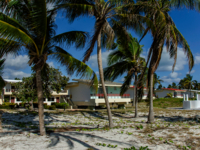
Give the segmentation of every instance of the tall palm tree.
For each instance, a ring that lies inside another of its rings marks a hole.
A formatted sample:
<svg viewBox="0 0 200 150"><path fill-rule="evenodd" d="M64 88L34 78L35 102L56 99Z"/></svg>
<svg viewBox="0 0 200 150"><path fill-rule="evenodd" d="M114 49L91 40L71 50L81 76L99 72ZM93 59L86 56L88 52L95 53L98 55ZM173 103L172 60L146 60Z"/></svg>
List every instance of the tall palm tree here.
<svg viewBox="0 0 200 150"><path fill-rule="evenodd" d="M1 91L0 89L1 95L1 100L3 103L3 88L6 84L2 77L3 73L3 71L5 59L1 59L0 62L0 87ZM0 132L2 132L2 113L0 110Z"/></svg>
<svg viewBox="0 0 200 150"><path fill-rule="evenodd" d="M44 117L42 85L41 71L46 62L49 57L53 58L57 61L62 65L65 66L68 73L71 74L75 72L82 77L92 78L97 88L98 81L96 75L93 70L84 63L78 60L73 57L66 51L62 48L56 45L60 44L65 44L68 46L75 43L76 48L83 48L87 37L87 33L80 31L74 31L66 32L56 35L55 28L55 20L56 10L51 11L48 7L50 3L45 0L15 0L8 3L1 3L0 24L0 52L4 51L8 54L17 54L22 51L28 54L29 58L28 64L33 67L36 73L36 82L37 88L38 104L40 131L40 135L46 135L44 124Z"/></svg>
<svg viewBox="0 0 200 150"><path fill-rule="evenodd" d="M133 27L137 28L137 31L142 31L142 27L138 19L140 19L135 15L127 15L123 13L122 9L125 2L126 1L106 0L67 0L63 2L62 1L58 7L58 8L62 8L66 11L66 16L69 20L71 23L75 19L79 17L84 16L94 17L95 19L95 28L93 36L90 45L88 49L85 53L83 61L84 62L88 61L96 43L97 43L97 58L99 71L100 79L102 85L103 91L105 98L105 102L107 107L107 111L109 120L109 126L112 127L114 126L112 120L112 118L109 103L105 86L104 81L104 76L103 72L101 52L102 52L102 47L109 49L110 49L113 44L114 38L119 35L125 37L122 42L126 44L128 38L128 34L124 26L129 27L135 26ZM120 23L119 20L123 20Z"/></svg>
<svg viewBox="0 0 200 150"><path fill-rule="evenodd" d="M169 52L171 58L174 58L174 63L172 69L173 71L175 66L177 57L178 45L182 46L184 51L187 56L189 63L189 70L191 70L194 64L194 61L192 53L189 46L187 42L175 25L175 24L169 14L170 9L172 5L171 1L155 0L145 1L147 0L142 0L137 2L134 7L136 7L138 11L146 15L150 20L151 24L148 25L146 29L142 38L149 32L147 31L151 31L153 37L153 41L148 54L147 59L147 64L149 64L148 78L148 82L150 93L150 103L148 121L149 123L154 122L153 103L153 79L154 73L158 67L163 49L164 44L166 44L167 51Z"/></svg>
<svg viewBox="0 0 200 150"><path fill-rule="evenodd" d="M104 71L105 79L108 80L114 81L116 78L124 74L124 73L128 73L127 74L124 79L125 79L120 91L121 96L122 95L127 91L130 86L133 79L135 79L134 84L134 91L135 111L135 117L138 117L137 109L138 99L137 97L138 81L137 82L138 75L145 66L146 65L145 60L141 55L143 51L142 46L143 48L143 45L139 45L139 43L137 39L132 37L130 34L130 40L127 47L123 47L125 46L118 40L118 45L117 50L116 50L110 54L109 53L108 60L108 67L104 69Z"/></svg>

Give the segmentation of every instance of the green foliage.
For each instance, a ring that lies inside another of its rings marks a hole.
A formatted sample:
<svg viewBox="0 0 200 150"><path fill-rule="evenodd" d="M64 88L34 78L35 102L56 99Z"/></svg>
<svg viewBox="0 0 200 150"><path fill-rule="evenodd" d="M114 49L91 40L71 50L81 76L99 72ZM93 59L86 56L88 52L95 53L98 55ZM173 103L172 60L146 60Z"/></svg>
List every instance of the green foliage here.
<svg viewBox="0 0 200 150"><path fill-rule="evenodd" d="M124 150L151 150L147 147L149 146L144 147L142 146L138 149L137 149L133 146L130 148L124 148Z"/></svg>
<svg viewBox="0 0 200 150"><path fill-rule="evenodd" d="M53 103L50 105L54 106L53 105L57 108L61 108L64 109L64 107L67 108L69 108L69 104L67 103Z"/></svg>
<svg viewBox="0 0 200 150"><path fill-rule="evenodd" d="M173 94L174 93L167 93L167 97L172 98Z"/></svg>
<svg viewBox="0 0 200 150"><path fill-rule="evenodd" d="M56 106L55 105L51 105L50 107L49 105L49 110L56 110Z"/></svg>
<svg viewBox="0 0 200 150"><path fill-rule="evenodd" d="M4 102L1 106L0 104L0 109L15 109L17 106L17 104L6 102Z"/></svg>
<svg viewBox="0 0 200 150"><path fill-rule="evenodd" d="M51 92L52 90L57 92L58 93L67 85L69 78L66 77L62 75L61 71L52 67L49 67L48 63L47 65L46 63L42 70L43 94L44 97L51 97ZM14 83L11 85L15 86L15 91L11 94L14 96L18 98L23 102L29 102L31 101L36 102L37 100L37 93L36 78L36 74L34 71L30 77L24 77L22 80L22 82Z"/></svg>
<svg viewBox="0 0 200 150"><path fill-rule="evenodd" d="M146 63L145 64L145 59L140 56L141 55L143 51L142 47L144 46L142 45L140 45L137 39L132 37L130 33L129 35L130 41L128 42L126 47L122 44L121 39L123 37L119 37L117 41L118 47L117 45L117 50L113 51L108 57L108 67L104 69L104 72L105 80L109 80L114 81L117 77L122 75L123 73L127 73L126 77L124 77L125 80L121 88L120 93L122 95L127 91L131 83L134 76L138 76L137 74L141 72L141 71L144 67ZM135 83L137 82L136 80Z"/></svg>
<svg viewBox="0 0 200 150"><path fill-rule="evenodd" d="M153 103L154 101L153 106L156 107L164 108L171 107L182 107L183 105L183 98L161 98L157 99L154 99Z"/></svg>

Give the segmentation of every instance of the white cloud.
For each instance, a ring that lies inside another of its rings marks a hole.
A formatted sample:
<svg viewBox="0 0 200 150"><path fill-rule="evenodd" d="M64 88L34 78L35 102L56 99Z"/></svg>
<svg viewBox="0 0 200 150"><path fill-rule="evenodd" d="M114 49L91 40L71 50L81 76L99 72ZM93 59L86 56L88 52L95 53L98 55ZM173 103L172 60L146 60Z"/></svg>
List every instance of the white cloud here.
<svg viewBox="0 0 200 150"><path fill-rule="evenodd" d="M28 55L20 55L16 57L12 55L7 55L9 56L5 57L6 59L5 63L5 67L3 68L8 68L16 70L22 69L26 69L24 68L28 67L28 63L29 59Z"/></svg>
<svg viewBox="0 0 200 150"><path fill-rule="evenodd" d="M99 71L97 71L95 72L97 76L99 75Z"/></svg>
<svg viewBox="0 0 200 150"><path fill-rule="evenodd" d="M88 62L89 65L93 68L98 68L97 58L97 54L95 54L91 56ZM106 52L102 52L102 62L103 68L107 67L107 59L108 55L113 51L104 51Z"/></svg>
<svg viewBox="0 0 200 150"><path fill-rule="evenodd" d="M192 74L196 71L194 70L193 69L190 73L188 70L187 74Z"/></svg>
<svg viewBox="0 0 200 150"><path fill-rule="evenodd" d="M164 76L160 78L165 82L169 84L172 84L172 82L179 83L179 80L180 82L181 78L177 77L181 75L180 73L174 72L172 74L171 72L168 76Z"/></svg>
<svg viewBox="0 0 200 150"><path fill-rule="evenodd" d="M177 78L178 74L177 72L172 72L172 74L171 72L169 76L172 78Z"/></svg>
<svg viewBox="0 0 200 150"><path fill-rule="evenodd" d="M175 59L171 58L170 59L169 52L168 53L165 46L163 49L162 57L161 55L161 60L159 64L159 66L157 70L158 71L172 71L172 67L174 62L174 60ZM176 71L181 70L183 70L185 65L188 63L187 60L186 56L182 49L183 48L178 48L177 53L177 58L176 65L174 70Z"/></svg>
<svg viewBox="0 0 200 150"><path fill-rule="evenodd" d="M17 78L21 78L30 76L31 75L20 70L26 69L28 67L28 63L29 59L28 55L20 55L15 57L14 55L9 55L5 57L6 59L4 68L3 73L4 71L3 76L3 78L8 79L13 79L17 77Z"/></svg>
<svg viewBox="0 0 200 150"><path fill-rule="evenodd" d="M47 62L50 67L54 67L54 63L52 62Z"/></svg>
<svg viewBox="0 0 200 150"><path fill-rule="evenodd" d="M25 73L22 71L20 71L12 69L7 68L3 70L4 74L3 72L3 78L6 79L13 79L17 77L18 78L22 79L24 77L28 77L32 74Z"/></svg>
<svg viewBox="0 0 200 150"><path fill-rule="evenodd" d="M196 55L198 56L195 56L195 64L199 64L200 62L200 55Z"/></svg>

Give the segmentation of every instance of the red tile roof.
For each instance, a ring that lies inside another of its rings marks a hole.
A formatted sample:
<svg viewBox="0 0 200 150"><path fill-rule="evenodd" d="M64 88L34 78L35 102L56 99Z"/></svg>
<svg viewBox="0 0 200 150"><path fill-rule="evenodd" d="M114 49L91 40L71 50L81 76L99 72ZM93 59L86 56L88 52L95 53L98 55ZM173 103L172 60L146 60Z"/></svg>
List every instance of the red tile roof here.
<svg viewBox="0 0 200 150"><path fill-rule="evenodd" d="M134 86L130 86L130 88L134 88ZM146 89L146 87L143 88ZM142 87L137 87L140 88Z"/></svg>
<svg viewBox="0 0 200 150"><path fill-rule="evenodd" d="M171 88L163 88L161 89L166 90L179 91L186 91L184 90Z"/></svg>

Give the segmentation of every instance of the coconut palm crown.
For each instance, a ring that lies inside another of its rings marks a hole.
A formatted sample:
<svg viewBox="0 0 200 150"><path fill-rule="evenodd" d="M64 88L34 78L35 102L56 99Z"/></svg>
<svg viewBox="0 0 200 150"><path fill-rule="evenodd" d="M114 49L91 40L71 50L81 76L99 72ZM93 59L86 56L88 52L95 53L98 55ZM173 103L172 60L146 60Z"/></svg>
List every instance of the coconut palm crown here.
<svg viewBox="0 0 200 150"><path fill-rule="evenodd" d="M122 95L127 91L130 86L133 79L135 79L135 83L134 98L133 105L135 100L135 108L136 106L135 113L135 117L138 117L137 112L137 85L137 78L139 73L144 69L145 65L146 65L145 60L141 55L143 51L142 46L143 48L143 45L139 45L139 43L137 39L132 37L131 34L129 34L130 38L130 40L127 47L123 47L125 46L121 43L120 38L117 42L117 50L113 51L108 57L108 68L107 66L104 70L104 75L106 80L109 80L114 81L117 77L122 76L125 72L126 74L126 76L125 76L123 85L121 87L120 94Z"/></svg>
<svg viewBox="0 0 200 150"><path fill-rule="evenodd" d="M18 54L21 52L28 54L29 58L28 64L33 67L36 73L37 90L39 111L40 130L40 134L43 135L45 134L43 110L43 100L41 71L46 62L48 58L54 59L66 68L67 73L71 74L75 72L79 76L88 78L92 80L97 90L98 81L96 75L91 68L84 63L78 60L73 57L66 51L62 48L57 45L61 44L65 44L67 46L74 44L76 48L83 48L85 44L87 37L88 36L86 32L78 31L74 31L66 32L56 35L55 31L56 27L55 22L56 10L50 10L49 6L51 3L44 0L17 0L4 3L1 0L1 6L3 5L5 7L1 7L0 20L0 42L1 46L0 51L5 51L5 54Z"/></svg>

